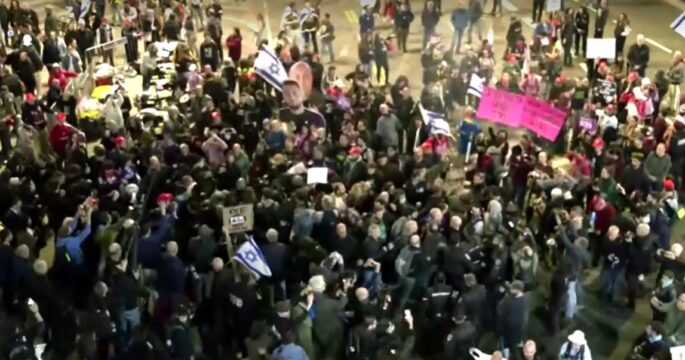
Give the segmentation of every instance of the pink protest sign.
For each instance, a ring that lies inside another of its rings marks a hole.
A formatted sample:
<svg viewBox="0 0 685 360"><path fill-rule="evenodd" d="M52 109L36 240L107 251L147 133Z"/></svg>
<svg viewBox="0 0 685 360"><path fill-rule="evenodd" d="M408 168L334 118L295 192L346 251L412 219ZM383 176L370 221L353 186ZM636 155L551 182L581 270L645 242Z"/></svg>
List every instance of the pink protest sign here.
<svg viewBox="0 0 685 360"><path fill-rule="evenodd" d="M520 120L523 109L524 98L520 95L494 89L489 87L485 87L482 92L482 96L480 102L477 112L477 117L507 126L515 127L520 126Z"/></svg>
<svg viewBox="0 0 685 360"><path fill-rule="evenodd" d="M526 97L524 103L521 121L521 125L529 130L550 141L556 140L560 130L564 123L567 115L565 111L556 108L539 99L530 97Z"/></svg>

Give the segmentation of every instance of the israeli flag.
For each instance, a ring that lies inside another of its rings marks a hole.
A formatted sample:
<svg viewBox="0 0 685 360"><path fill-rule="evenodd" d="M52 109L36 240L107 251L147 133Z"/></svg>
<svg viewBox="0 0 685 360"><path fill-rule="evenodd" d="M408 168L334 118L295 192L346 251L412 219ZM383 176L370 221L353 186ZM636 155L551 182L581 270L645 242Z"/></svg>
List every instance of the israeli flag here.
<svg viewBox="0 0 685 360"><path fill-rule="evenodd" d="M267 263L261 250L251 236L250 238L239 247L233 259L234 259L240 263L247 269L258 279L263 276L268 278L272 275L271 271Z"/></svg>
<svg viewBox="0 0 685 360"><path fill-rule="evenodd" d="M467 89L467 94L471 94L475 96L480 98L482 96L483 86L483 82L485 81L476 74L474 72L471 76L468 91Z"/></svg>
<svg viewBox="0 0 685 360"><path fill-rule="evenodd" d="M300 25L301 25L311 16L318 17L317 13L313 9L306 7L304 8L303 8L299 14Z"/></svg>
<svg viewBox="0 0 685 360"><path fill-rule="evenodd" d="M419 108L424 124L426 124L429 130L430 134L439 134L447 136L452 137L449 125L442 114L426 110L420 103Z"/></svg>
<svg viewBox="0 0 685 360"><path fill-rule="evenodd" d="M264 46L262 46L258 52L257 56L254 62L254 70L261 78L270 84L279 91L282 91L282 83L289 78L283 65L280 60L272 50Z"/></svg>
<svg viewBox="0 0 685 360"><path fill-rule="evenodd" d="M682 36L685 37L685 12L683 12L679 17L675 19L673 23L671 24L671 28L677 33Z"/></svg>

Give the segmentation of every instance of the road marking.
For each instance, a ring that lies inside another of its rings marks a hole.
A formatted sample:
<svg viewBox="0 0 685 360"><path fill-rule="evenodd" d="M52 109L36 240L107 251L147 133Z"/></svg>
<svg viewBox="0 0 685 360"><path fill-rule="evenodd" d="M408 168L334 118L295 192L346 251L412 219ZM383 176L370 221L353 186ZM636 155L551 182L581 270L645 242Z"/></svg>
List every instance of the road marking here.
<svg viewBox="0 0 685 360"><path fill-rule="evenodd" d="M586 73L588 72L588 69L586 64L584 63L579 63L579 67Z"/></svg>
<svg viewBox="0 0 685 360"><path fill-rule="evenodd" d="M517 12L518 10L518 8L512 3L508 0L502 0L502 7L508 11L511 12Z"/></svg>
<svg viewBox="0 0 685 360"><path fill-rule="evenodd" d="M672 50L657 42L649 38L645 38L645 41L650 44L660 49L669 54L672 54L673 52Z"/></svg>
<svg viewBox="0 0 685 360"><path fill-rule="evenodd" d="M355 24L359 24L359 20L356 12L352 10L346 10L345 13L346 18L349 23L355 25Z"/></svg>
<svg viewBox="0 0 685 360"><path fill-rule="evenodd" d="M270 22L270 20L268 8L268 0L263 0L263 6L264 22L266 30L266 34L269 44L271 44L274 40Z"/></svg>
<svg viewBox="0 0 685 360"><path fill-rule="evenodd" d="M250 31L256 30L257 29L257 25L255 23L251 23L242 19L234 17L223 15L223 18L236 23L237 24L247 27ZM266 19L265 22L266 24Z"/></svg>
<svg viewBox="0 0 685 360"><path fill-rule="evenodd" d="M533 21L531 17L524 17L523 16L522 21L524 24L532 29L535 29L536 24Z"/></svg>

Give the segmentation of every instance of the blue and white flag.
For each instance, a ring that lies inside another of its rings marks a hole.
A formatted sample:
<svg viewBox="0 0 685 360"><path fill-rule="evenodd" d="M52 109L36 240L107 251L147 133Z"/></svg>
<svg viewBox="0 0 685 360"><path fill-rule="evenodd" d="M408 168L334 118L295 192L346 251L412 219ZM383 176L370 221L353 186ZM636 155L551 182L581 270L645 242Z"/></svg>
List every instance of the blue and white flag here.
<svg viewBox="0 0 685 360"><path fill-rule="evenodd" d="M311 16L315 17L319 17L315 10L311 8L305 7L300 11L299 15L300 25L302 26L304 22L308 20Z"/></svg>
<svg viewBox="0 0 685 360"><path fill-rule="evenodd" d="M671 25L671 27L675 32L684 37L685 37L685 12L684 12L679 16L677 17Z"/></svg>
<svg viewBox="0 0 685 360"><path fill-rule="evenodd" d="M438 113L426 110L420 103L419 108L422 118L424 122L428 128L430 134L439 134L448 136L452 137L449 125L445 118L443 114Z"/></svg>
<svg viewBox="0 0 685 360"><path fill-rule="evenodd" d="M480 78L477 74L473 73L471 76L469 86L467 92L467 94L471 94L475 96L480 98L482 95L483 88L483 84L484 80Z"/></svg>
<svg viewBox="0 0 685 360"><path fill-rule="evenodd" d="M273 51L265 46L262 46L258 52L257 56L254 62L254 70L259 76L279 91L282 91L283 82L288 79L288 75L283 65L280 60Z"/></svg>
<svg viewBox="0 0 685 360"><path fill-rule="evenodd" d="M272 275L271 271L261 250L251 236L250 238L239 247L233 259L234 259L240 263L258 279L263 276L268 278Z"/></svg>

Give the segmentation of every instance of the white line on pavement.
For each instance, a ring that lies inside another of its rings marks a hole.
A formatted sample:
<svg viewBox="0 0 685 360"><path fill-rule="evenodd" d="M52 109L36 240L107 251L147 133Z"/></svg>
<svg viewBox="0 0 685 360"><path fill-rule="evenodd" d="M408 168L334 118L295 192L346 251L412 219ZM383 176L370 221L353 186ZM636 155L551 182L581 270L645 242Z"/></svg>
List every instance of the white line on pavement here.
<svg viewBox="0 0 685 360"><path fill-rule="evenodd" d="M645 38L645 41L650 44L660 49L669 54L672 54L673 52L672 50L657 42L649 38Z"/></svg>
<svg viewBox="0 0 685 360"><path fill-rule="evenodd" d="M522 20L523 24L524 24L532 29L536 28L535 27L535 24L532 19L532 18L528 16L529 17L523 17Z"/></svg>
<svg viewBox="0 0 685 360"><path fill-rule="evenodd" d="M508 11L511 12L517 12L518 10L518 8L512 3L508 0L502 0L502 7Z"/></svg>
<svg viewBox="0 0 685 360"><path fill-rule="evenodd" d="M249 22L239 18L224 15L223 18L235 23L246 27L251 30L256 29L256 24L252 23Z"/></svg>
<svg viewBox="0 0 685 360"><path fill-rule="evenodd" d="M267 1L269 0L263 0L263 8L264 20L266 31L266 35L269 42L271 44L274 40L271 27L269 14L268 13L268 8Z"/></svg>

